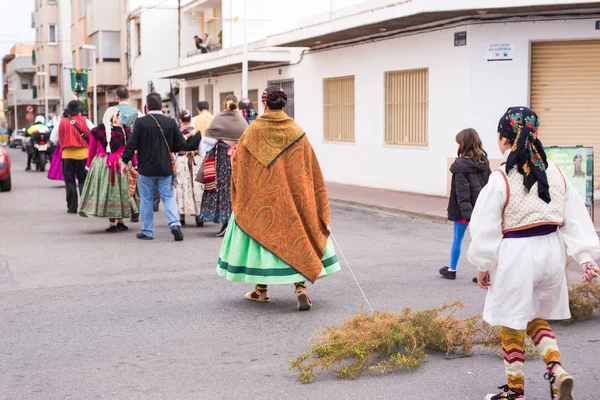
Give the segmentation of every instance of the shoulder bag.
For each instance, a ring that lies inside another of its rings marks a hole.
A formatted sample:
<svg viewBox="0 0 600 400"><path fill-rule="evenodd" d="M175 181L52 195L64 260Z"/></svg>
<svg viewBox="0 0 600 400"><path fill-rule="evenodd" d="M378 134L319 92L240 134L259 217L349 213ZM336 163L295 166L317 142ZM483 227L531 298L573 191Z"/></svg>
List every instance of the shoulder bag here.
<svg viewBox="0 0 600 400"><path fill-rule="evenodd" d="M148 114L155 122L159 129L160 129L163 140L167 148L170 158L171 165L172 169L172 174L174 178L174 183L175 185L175 181L176 173L177 173L176 168L175 159L172 151L171 150L167 140L166 136L162 127L158 121L152 114Z"/></svg>
<svg viewBox="0 0 600 400"><path fill-rule="evenodd" d="M68 118L70 123L78 132L84 140L85 142L89 144L89 139L82 130L73 119L69 118Z"/></svg>

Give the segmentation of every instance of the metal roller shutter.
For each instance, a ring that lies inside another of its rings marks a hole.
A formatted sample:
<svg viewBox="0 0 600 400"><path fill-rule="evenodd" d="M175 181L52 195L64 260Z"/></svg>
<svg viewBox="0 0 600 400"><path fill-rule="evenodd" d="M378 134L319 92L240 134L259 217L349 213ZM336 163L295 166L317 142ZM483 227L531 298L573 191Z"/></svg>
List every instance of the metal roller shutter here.
<svg viewBox="0 0 600 400"><path fill-rule="evenodd" d="M600 40L595 40L583 41L545 42L532 44L531 67L531 108L537 112L541 120L540 137L545 146L566 146L581 145L594 147L595 188L600 188Z"/></svg>

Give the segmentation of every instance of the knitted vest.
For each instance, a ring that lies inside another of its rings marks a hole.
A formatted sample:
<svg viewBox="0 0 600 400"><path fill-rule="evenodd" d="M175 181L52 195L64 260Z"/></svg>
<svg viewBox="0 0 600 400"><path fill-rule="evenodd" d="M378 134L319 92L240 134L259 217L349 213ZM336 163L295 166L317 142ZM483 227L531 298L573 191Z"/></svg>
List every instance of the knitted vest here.
<svg viewBox="0 0 600 400"><path fill-rule="evenodd" d="M550 189L551 203L546 203L538 197L538 182L528 191L523 184L523 177L518 171L516 167L507 174L504 166L499 169L505 181L507 192L507 196L503 213L503 233L514 231L518 231L543 225L553 225L562 226L564 221L564 212L566 188L566 181L562 172L554 163L549 162L547 174Z"/></svg>
<svg viewBox="0 0 600 400"><path fill-rule="evenodd" d="M68 118L63 118L60 123L59 128L59 143L62 148L74 147L81 148L86 148L90 145L81 136L77 129L73 126ZM90 134L85 117L78 115L70 117L77 125L85 135L89 139Z"/></svg>

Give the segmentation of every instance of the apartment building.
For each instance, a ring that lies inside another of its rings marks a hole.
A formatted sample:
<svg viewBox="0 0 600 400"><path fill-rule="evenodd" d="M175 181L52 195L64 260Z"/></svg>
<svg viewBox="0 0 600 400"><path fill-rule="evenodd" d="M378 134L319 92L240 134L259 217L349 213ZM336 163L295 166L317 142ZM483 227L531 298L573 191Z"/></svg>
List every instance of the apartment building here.
<svg viewBox="0 0 600 400"><path fill-rule="evenodd" d="M250 97L256 100L258 92L271 83L280 84L291 97L286 110L305 130L319 156L326 180L333 182L435 195L447 195L449 186L448 166L456 156L455 136L462 129L472 127L479 131L495 166L503 158L497 148L497 125L499 116L511 105L526 105L536 110L542 121L541 136L545 145L573 145L593 146L597 155L600 150L600 95L600 1L570 0L510 0L510 6L499 0L405 0L373 0L338 9L322 10L329 2L306 5L309 11L321 10L318 15L301 16L307 10L298 10L298 23L286 19L292 12L272 2L256 0L248 14ZM207 54L195 54L182 51L178 65L159 73L160 78L180 79L183 90L181 102L190 108L199 97L210 99L217 105L225 94L241 95L241 72L242 54L240 28L243 8L237 0L223 0L221 4L223 19L223 50ZM600 187L600 157L595 157L595 187ZM287 28L264 20L286 20ZM199 9L206 2L196 1L189 6ZM261 32L252 31L259 23Z"/></svg>
<svg viewBox="0 0 600 400"><path fill-rule="evenodd" d="M4 108L7 126L13 129L21 129L30 125L33 120L32 115L37 111L34 105L34 89L36 68L33 64L33 56L36 45L30 44L17 44L11 48L10 53L3 57L2 64ZM17 126L15 126L15 105L17 109ZM34 113L27 113L27 108L32 106Z"/></svg>
<svg viewBox="0 0 600 400"><path fill-rule="evenodd" d="M71 49L74 68L91 69L88 86L89 117L99 122L107 107L116 104L114 90L119 86L127 83L125 62L122 58L121 43L121 29L123 17L126 10L124 0L71 0ZM98 116L93 116L93 76L95 72L96 76L98 107Z"/></svg>

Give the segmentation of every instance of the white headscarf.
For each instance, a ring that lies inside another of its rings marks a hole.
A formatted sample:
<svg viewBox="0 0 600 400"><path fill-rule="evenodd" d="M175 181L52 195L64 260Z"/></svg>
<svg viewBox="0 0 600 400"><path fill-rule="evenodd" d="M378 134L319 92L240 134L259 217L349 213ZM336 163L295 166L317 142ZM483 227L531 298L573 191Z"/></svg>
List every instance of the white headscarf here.
<svg viewBox="0 0 600 400"><path fill-rule="evenodd" d="M106 133L107 144L106 151L109 155L111 153L111 149L110 145L112 134L112 122L115 116L119 113L119 109L116 107L111 107L106 110L102 121L105 127Z"/></svg>

